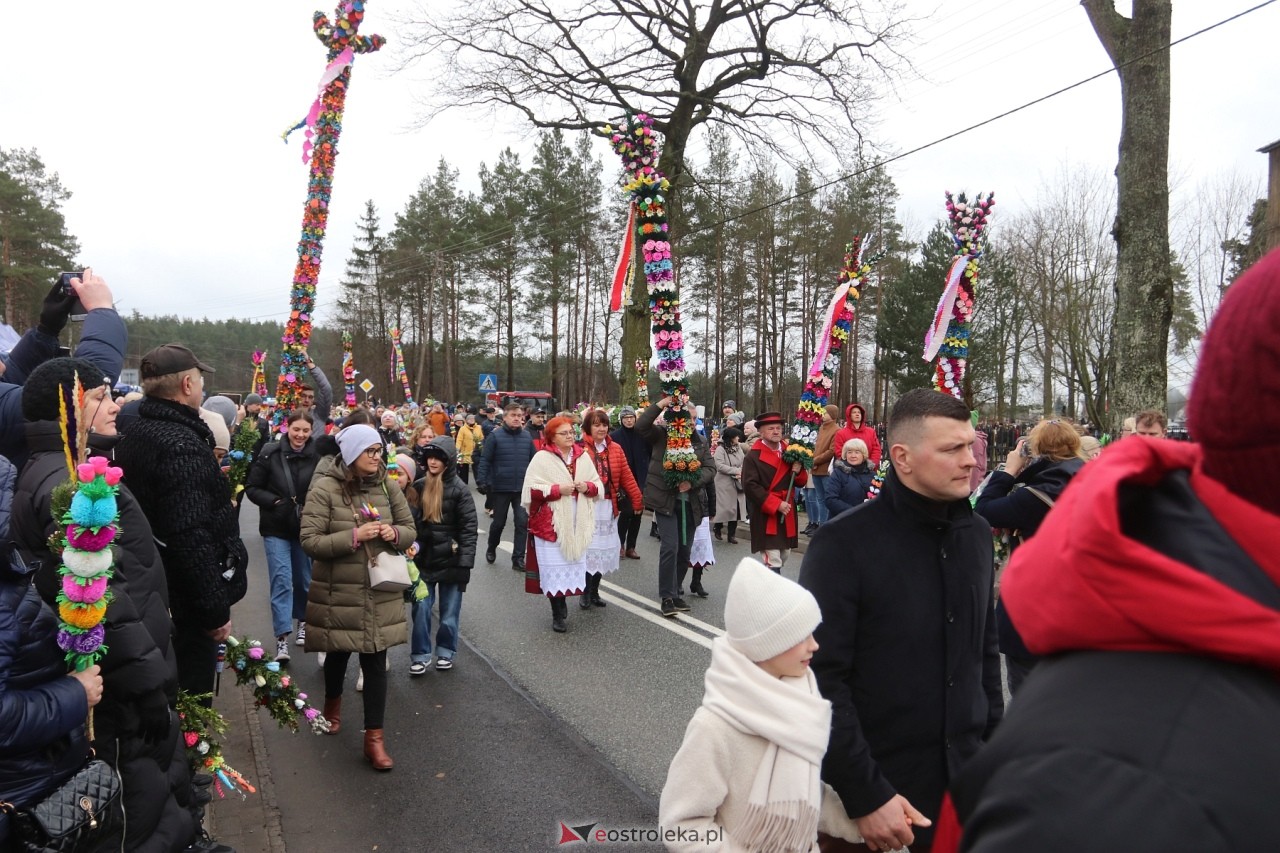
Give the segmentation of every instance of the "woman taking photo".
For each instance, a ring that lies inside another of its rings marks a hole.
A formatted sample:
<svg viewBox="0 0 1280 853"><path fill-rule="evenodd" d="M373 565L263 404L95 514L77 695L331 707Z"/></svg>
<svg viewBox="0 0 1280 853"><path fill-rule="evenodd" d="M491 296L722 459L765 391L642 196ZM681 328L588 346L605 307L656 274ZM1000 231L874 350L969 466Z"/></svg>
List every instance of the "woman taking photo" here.
<svg viewBox="0 0 1280 853"><path fill-rule="evenodd" d="M296 408L286 419L287 431L282 441L268 443L250 468L246 489L249 499L259 507L259 528L268 564L273 633L277 641L276 661L289 661L289 637L293 629L293 620L298 620L296 644L304 645L306 635L305 612L311 576L311 561L302 548L300 537L300 517L319 457L312 434L312 424L307 412Z"/></svg>
<svg viewBox="0 0 1280 853"><path fill-rule="evenodd" d="M1043 420L1007 454L1006 460L989 478L977 499L974 510L994 527L1009 529L1011 551L1036 532L1054 504L1075 475L1085 465L1079 435L1073 425L1065 419ZM1001 652L1005 655L1011 694L1018 689L1037 660L1026 647L1007 616L1001 603L997 600L996 615Z"/></svg>
<svg viewBox="0 0 1280 853"><path fill-rule="evenodd" d="M325 716L331 723L330 735L340 731L343 683L350 654L358 654L364 681L364 754L376 770L390 770L394 763L385 750L383 732L387 685L387 648L407 642L408 635L402 591L373 591L369 581L369 562L381 553L400 553L414 542L415 528L409 506L400 488L388 488L384 446L378 432L367 424L344 428L337 437L341 457L328 469L318 474L309 492L301 521L301 543L314 562L306 612L308 627L305 649L325 653Z"/></svg>
<svg viewBox="0 0 1280 853"><path fill-rule="evenodd" d="M424 675L432 660L431 619L433 608L438 601L439 621L434 650L437 671L450 670L457 653L461 602L474 564L477 536L477 515L470 491L456 474L455 445L452 439L439 436L425 448L426 469L414 485L418 506L417 539L420 549L414 559L428 590L427 600L413 602L410 675Z"/></svg>
<svg viewBox="0 0 1280 853"><path fill-rule="evenodd" d="M716 511L712 519L715 539L723 539L723 523L728 522L728 543L737 544L736 533L738 523L743 517L744 512L742 483L741 479L744 454L741 444L743 432L735 427L727 427L721 435L721 441L713 455L716 473L714 479Z"/></svg>
<svg viewBox="0 0 1280 853"><path fill-rule="evenodd" d="M548 596L551 602L553 632L567 632L567 604L564 596L582 594L587 568L586 554L595 532L595 500L603 497L603 486L591 458L582 446L575 443L573 424L568 418L555 417L544 428L545 447L535 453L527 469L522 489L521 503L529 515L526 555L526 592Z"/></svg>
<svg viewBox="0 0 1280 853"><path fill-rule="evenodd" d="M609 435L610 422L607 413L599 408L587 411L582 424L582 444L593 463L603 488L603 500L596 501L594 513L595 520L594 533L587 555L585 590L580 601L581 609L607 606L598 593L602 576L618 569L620 556L616 543L619 494L625 493L631 506L643 506L642 492L632 473L623 450Z"/></svg>

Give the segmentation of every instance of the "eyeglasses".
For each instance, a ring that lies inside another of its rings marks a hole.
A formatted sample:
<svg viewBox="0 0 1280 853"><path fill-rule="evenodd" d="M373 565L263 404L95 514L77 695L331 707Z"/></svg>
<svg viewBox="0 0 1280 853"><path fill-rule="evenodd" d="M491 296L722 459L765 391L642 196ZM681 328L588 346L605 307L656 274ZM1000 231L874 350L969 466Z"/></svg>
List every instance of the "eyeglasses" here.
<svg viewBox="0 0 1280 853"><path fill-rule="evenodd" d="M381 446L367 448L363 451L363 455L373 458L377 458L381 457L383 450Z"/></svg>
<svg viewBox="0 0 1280 853"><path fill-rule="evenodd" d="M562 430L552 434L555 436L573 436L574 432L571 430Z"/></svg>

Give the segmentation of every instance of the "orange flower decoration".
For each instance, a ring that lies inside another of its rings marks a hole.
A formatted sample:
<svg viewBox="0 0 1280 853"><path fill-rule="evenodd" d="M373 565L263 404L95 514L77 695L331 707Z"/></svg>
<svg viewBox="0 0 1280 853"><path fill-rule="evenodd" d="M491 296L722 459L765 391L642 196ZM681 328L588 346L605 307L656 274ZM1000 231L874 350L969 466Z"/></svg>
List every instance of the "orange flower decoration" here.
<svg viewBox="0 0 1280 853"><path fill-rule="evenodd" d="M59 604L59 615L62 620L72 626L84 630L88 630L99 624L104 617L106 608L106 600L100 600L92 604L80 604L65 602Z"/></svg>

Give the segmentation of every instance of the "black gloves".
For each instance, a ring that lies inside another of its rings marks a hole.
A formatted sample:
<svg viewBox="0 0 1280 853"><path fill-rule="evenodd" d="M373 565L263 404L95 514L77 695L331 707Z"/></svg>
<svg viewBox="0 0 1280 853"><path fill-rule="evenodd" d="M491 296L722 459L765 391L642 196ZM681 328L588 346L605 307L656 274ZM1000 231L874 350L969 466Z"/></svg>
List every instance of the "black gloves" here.
<svg viewBox="0 0 1280 853"><path fill-rule="evenodd" d="M135 704L139 719L139 733L145 742L152 743L162 742L169 735L173 714L164 691L156 688L140 697Z"/></svg>
<svg viewBox="0 0 1280 853"><path fill-rule="evenodd" d="M78 298L74 292L69 294L65 293L60 283L56 282L43 300L38 327L39 331L54 337L58 336L65 327L70 313Z"/></svg>
<svg viewBox="0 0 1280 853"><path fill-rule="evenodd" d="M477 491L482 495L487 495L489 492L489 486L486 484L477 484Z"/></svg>

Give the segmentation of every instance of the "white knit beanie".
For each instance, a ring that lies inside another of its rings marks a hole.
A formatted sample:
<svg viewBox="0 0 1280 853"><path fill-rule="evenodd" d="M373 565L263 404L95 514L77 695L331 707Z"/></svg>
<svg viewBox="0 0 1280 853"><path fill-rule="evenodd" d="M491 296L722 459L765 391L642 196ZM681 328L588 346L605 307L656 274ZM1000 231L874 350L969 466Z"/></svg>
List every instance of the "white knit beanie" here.
<svg viewBox="0 0 1280 853"><path fill-rule="evenodd" d="M745 557L737 566L728 588L724 617L727 639L731 645L754 662L770 659L795 646L812 634L822 619L818 604L811 593L796 583L772 571L755 559Z"/></svg>
<svg viewBox="0 0 1280 853"><path fill-rule="evenodd" d="M201 408L199 414L201 418L212 431L215 449L230 450L230 433L222 415L217 412Z"/></svg>
<svg viewBox="0 0 1280 853"><path fill-rule="evenodd" d="M336 438L343 460L347 465L351 465L363 451L372 446L382 444L381 438L373 427L365 424L357 424L343 429L338 433Z"/></svg>

